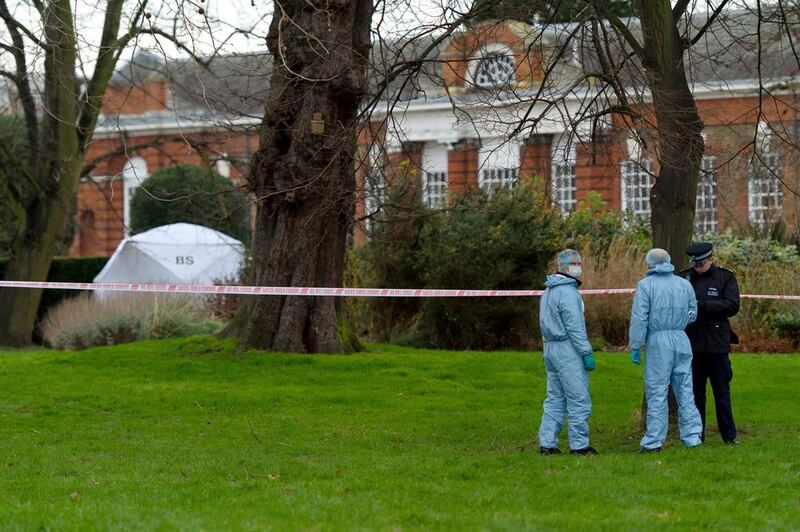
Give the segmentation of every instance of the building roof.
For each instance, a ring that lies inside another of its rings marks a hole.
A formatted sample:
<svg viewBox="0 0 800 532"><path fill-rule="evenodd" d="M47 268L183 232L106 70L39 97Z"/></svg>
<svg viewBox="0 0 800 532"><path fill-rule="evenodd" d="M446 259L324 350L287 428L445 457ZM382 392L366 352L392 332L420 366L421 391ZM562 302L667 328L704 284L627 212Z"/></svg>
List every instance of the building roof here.
<svg viewBox="0 0 800 532"><path fill-rule="evenodd" d="M99 133L110 130L130 130L160 126L182 129L208 123L236 124L257 122L262 116L270 86L271 58L268 54L250 54L224 55L202 59L206 64L190 59L167 60L148 51L138 51L131 59L115 71L110 83L120 86L141 85L148 82L164 80L168 81L169 91L165 109L133 114L112 114L101 116L98 125Z"/></svg>
<svg viewBox="0 0 800 532"><path fill-rule="evenodd" d="M192 59L168 60L149 52L139 51L129 62L118 69L112 79L113 84L138 84L157 79L168 79L170 91L166 110L139 114L101 117L99 131L125 129L170 124L174 127L196 123L254 123L261 117L269 91L272 59L268 54L246 54L217 56L204 65ZM706 87L718 91L733 83L755 85L759 76L768 86L794 79L800 74L800 42L795 42L794 25L800 21L800 15L791 15L790 32L780 14L766 12L760 23L754 10L740 9L723 12L686 56L687 74L695 89ZM419 68L409 68L387 82L381 100L395 102L435 104L455 101L461 104L480 103L499 98L534 97L540 87L499 88L494 91L468 86L460 93L448 93L444 87L442 70L450 44L475 28L467 28L438 43L434 33L390 41L378 40L373 44L369 69L370 89L374 93L399 62L421 62ZM602 70L592 44L591 25L576 23L538 25L513 22L512 30L525 42L527 48L542 55L544 69L553 64L545 91L551 95L569 86L572 90L589 89L588 85L574 87L574 82L587 74L597 73ZM606 46L618 69L620 79L629 87L646 87L640 62L631 56L629 47L615 32L605 31L610 37ZM685 22L690 39L707 23L708 13L698 13ZM623 21L638 38L641 33L638 19L631 18ZM571 39L578 43L576 48L567 43Z"/></svg>

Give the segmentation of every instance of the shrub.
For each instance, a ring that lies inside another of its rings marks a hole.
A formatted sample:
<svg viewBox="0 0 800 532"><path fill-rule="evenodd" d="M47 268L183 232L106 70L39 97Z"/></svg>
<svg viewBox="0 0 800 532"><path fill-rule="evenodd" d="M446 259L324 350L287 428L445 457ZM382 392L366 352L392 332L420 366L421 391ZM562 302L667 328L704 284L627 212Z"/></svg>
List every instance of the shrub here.
<svg viewBox="0 0 800 532"><path fill-rule="evenodd" d="M181 222L192 223L212 228L247 243L250 239L249 207L244 195L232 181L205 168L184 164L178 164L158 171L146 179L135 193L131 203L131 232L135 234L162 225Z"/></svg>
<svg viewBox="0 0 800 532"><path fill-rule="evenodd" d="M423 207L416 189L399 186L393 189L381 211L374 221L370 241L363 247L349 254L348 259L349 279L351 286L406 288L417 288L424 282L419 269L420 238L421 232L428 218L437 215ZM395 331L406 329L411 326L420 308L420 300L415 298L368 298L350 305L348 311L353 317L353 321L361 324L362 332L367 332L372 339L378 341L389 341Z"/></svg>
<svg viewBox="0 0 800 532"><path fill-rule="evenodd" d="M800 314L796 310L791 312L780 313L775 316L772 322L772 326L782 336L790 339L792 343L792 346L795 350L800 344Z"/></svg>
<svg viewBox="0 0 800 532"><path fill-rule="evenodd" d="M635 236L623 234L616 236L609 245L604 254L596 254L586 249L582 250L583 273L582 277L583 283L582 288L634 288L636 284L644 275L646 271L644 256L649 247L649 243ZM628 330L632 300L631 295L584 296L587 328L591 336L600 336L613 346L621 346L627 343Z"/></svg>
<svg viewBox="0 0 800 532"><path fill-rule="evenodd" d="M777 241L766 239L755 239L751 237L744 237L738 236L730 229L723 233L705 235L702 239L714 243L714 253L720 262L731 267L756 263L795 263L800 262L800 258L797 247L793 245L784 245Z"/></svg>
<svg viewBox="0 0 800 532"><path fill-rule="evenodd" d="M203 310L212 317L226 322L231 320L239 310L246 296L238 294L210 294L202 297L201 302ZM219 286L234 286L240 284L240 279L244 278L245 274L243 270L238 277L231 277L214 280L214 285Z"/></svg>
<svg viewBox="0 0 800 532"><path fill-rule="evenodd" d="M599 260L605 257L612 242L622 231L622 219L619 213L608 209L605 201L599 193L592 191L587 194L585 199L579 202L577 208L566 218L566 246L581 250Z"/></svg>
<svg viewBox="0 0 800 532"><path fill-rule="evenodd" d="M522 183L511 192L499 190L489 200L481 191L468 196L461 206L440 217L431 218L422 231L418 259L418 270L426 288L512 289L541 287L554 256L563 245L563 219L549 204L540 181ZM471 298L433 298L423 300L419 328L423 338L439 347L488 349L523 345L537 335L538 300L528 298L491 298L483 300Z"/></svg>
<svg viewBox="0 0 800 532"><path fill-rule="evenodd" d="M212 334L221 328L221 322L209 319L201 312L197 299L187 296L152 294L115 294L98 298L93 294L81 294L58 305L48 312L41 325L42 336L47 344L55 348L82 349L103 345L113 345L138 340L167 338L197 334Z"/></svg>

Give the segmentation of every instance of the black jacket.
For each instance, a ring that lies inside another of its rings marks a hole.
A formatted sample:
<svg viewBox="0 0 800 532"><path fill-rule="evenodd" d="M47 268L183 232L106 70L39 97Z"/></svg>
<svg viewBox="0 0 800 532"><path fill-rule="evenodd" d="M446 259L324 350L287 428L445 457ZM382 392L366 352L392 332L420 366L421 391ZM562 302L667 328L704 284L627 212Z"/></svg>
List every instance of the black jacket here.
<svg viewBox="0 0 800 532"><path fill-rule="evenodd" d="M740 294L738 284L732 271L717 266L713 263L709 270L703 274L698 274L692 267L682 271L678 274L689 281L693 286L698 304L698 315L697 320L686 328L686 332L690 340L694 353L729 353L731 343L738 343L738 337L732 332L728 318L738 313L740 306Z"/></svg>

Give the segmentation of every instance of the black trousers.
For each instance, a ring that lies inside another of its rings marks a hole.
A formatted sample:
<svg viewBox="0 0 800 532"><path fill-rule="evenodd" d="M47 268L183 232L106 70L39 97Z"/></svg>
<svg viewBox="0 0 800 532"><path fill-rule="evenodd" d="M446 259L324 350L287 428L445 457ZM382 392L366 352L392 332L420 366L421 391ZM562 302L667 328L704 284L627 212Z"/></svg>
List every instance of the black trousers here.
<svg viewBox="0 0 800 532"><path fill-rule="evenodd" d="M733 416L730 395L730 384L733 374L729 354L695 352L693 355L692 366L694 397L696 405L702 419L703 431L701 438L705 439L706 415L706 382L710 380L713 393L719 431L723 440L727 442L736 438L737 434Z"/></svg>

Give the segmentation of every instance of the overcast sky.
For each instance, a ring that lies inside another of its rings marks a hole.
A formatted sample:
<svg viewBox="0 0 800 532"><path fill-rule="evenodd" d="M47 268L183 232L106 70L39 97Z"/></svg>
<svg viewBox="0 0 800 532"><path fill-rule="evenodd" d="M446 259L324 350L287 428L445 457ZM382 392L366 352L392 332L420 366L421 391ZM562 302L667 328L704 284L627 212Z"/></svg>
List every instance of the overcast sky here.
<svg viewBox="0 0 800 532"><path fill-rule="evenodd" d="M274 7L281 4L267 0L149 0L148 9L152 16L145 23L169 32L175 31L181 41L201 55L208 55L214 52L231 53L266 51L265 37ZM430 28L456 16L454 11L465 10L472 0L385 0L377 0L373 29L383 38L391 39ZM97 52L96 45L100 37L106 1L101 0L75 0L74 7L76 24L81 42L80 55L88 73ZM136 49L143 48L168 57L186 55L172 44L162 39L159 44L152 38L144 37L133 43L125 56L129 57ZM37 34L38 15L31 6L31 0L17 0L10 5L18 20L33 21L32 28ZM126 17L120 31L129 26L130 17L139 2L129 0L126 5ZM706 0L695 0L693 9L702 10L707 8ZM4 43L9 41L4 31L0 31ZM34 68L40 69L39 61L34 61ZM741 6L743 0L734 3ZM200 13L201 7L206 13Z"/></svg>

